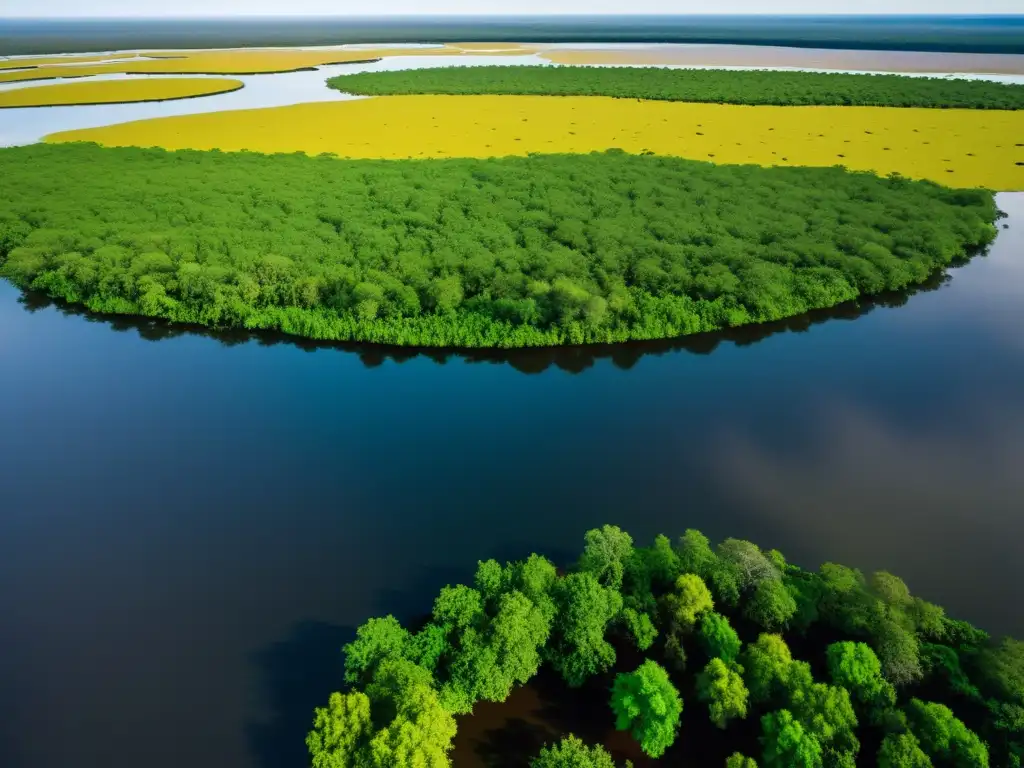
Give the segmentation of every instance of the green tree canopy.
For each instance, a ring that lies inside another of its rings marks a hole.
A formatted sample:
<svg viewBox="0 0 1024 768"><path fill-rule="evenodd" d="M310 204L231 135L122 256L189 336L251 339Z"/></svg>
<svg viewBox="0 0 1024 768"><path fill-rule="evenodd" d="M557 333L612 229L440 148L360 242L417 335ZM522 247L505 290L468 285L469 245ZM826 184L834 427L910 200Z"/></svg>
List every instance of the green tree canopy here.
<svg viewBox="0 0 1024 768"><path fill-rule="evenodd" d="M736 752L727 758L725 768L758 768L756 761L752 758L747 757L738 752Z"/></svg>
<svg viewBox="0 0 1024 768"><path fill-rule="evenodd" d="M618 615L622 607L622 596L615 590L601 586L596 577L590 572L581 572L568 575L555 586L554 597L559 610L554 623L548 658L551 664L571 686L578 687L591 676L609 669L615 662L615 651L605 638L608 626Z"/></svg>
<svg viewBox="0 0 1024 768"><path fill-rule="evenodd" d="M617 590L622 587L626 563L633 553L633 541L630 535L624 532L618 526L606 525L601 528L588 531L585 535L585 547L579 561L579 570L593 574L602 585Z"/></svg>
<svg viewBox="0 0 1024 768"><path fill-rule="evenodd" d="M881 710L895 705L895 692L891 684L882 677L881 664L874 652L868 645L858 642L845 641L831 644L827 650L827 660L830 677L836 685L846 689L857 701L876 710Z"/></svg>
<svg viewBox="0 0 1024 768"><path fill-rule="evenodd" d="M616 729L629 730L646 754L655 758L660 757L675 740L682 710L682 700L663 667L648 659L634 673L619 673L614 680L611 698L611 708L616 717Z"/></svg>
<svg viewBox="0 0 1024 768"><path fill-rule="evenodd" d="M671 621L675 626L684 631L688 631L693 628L698 618L704 614L713 610L714 602L710 591L700 577L693 573L686 573L678 577L675 582L674 590L664 597Z"/></svg>
<svg viewBox="0 0 1024 768"><path fill-rule="evenodd" d="M921 750L920 744L915 736L910 733L888 734L884 739L878 753L878 768L932 768L933 764L929 757Z"/></svg>
<svg viewBox="0 0 1024 768"><path fill-rule="evenodd" d="M741 642L737 634L730 624L727 618L717 613L711 612L704 614L701 620L699 637L702 647L709 656L719 658L727 662L735 661L738 657L741 646Z"/></svg>
<svg viewBox="0 0 1024 768"><path fill-rule="evenodd" d="M355 691L344 694L335 692L330 695L327 707L316 708L313 727L306 740L313 768L353 768L367 764L366 750L373 732L369 699L363 692Z"/></svg>
<svg viewBox="0 0 1024 768"><path fill-rule="evenodd" d="M792 594L780 579L768 578L757 584L752 595L748 598L744 610L744 615L759 626L770 631L778 630L786 628L797 610L797 604Z"/></svg>
<svg viewBox="0 0 1024 768"><path fill-rule="evenodd" d="M355 640L344 647L345 661L345 680L349 683L365 682L371 679L381 661L389 657L399 658L404 657L411 639L408 631L403 628L394 616L389 615L382 618L371 618L357 629Z"/></svg>
<svg viewBox="0 0 1024 768"><path fill-rule="evenodd" d="M983 742L955 716L949 708L941 704L921 701L915 698L908 705L906 710L911 731L918 739L924 752L934 760L941 760L957 768L989 768L989 757L987 748Z"/></svg>
<svg viewBox="0 0 1024 768"><path fill-rule="evenodd" d="M745 681L754 702L762 703L782 695L788 680L791 666L793 662L789 648L781 636L776 634L761 634L755 643L748 645L742 656Z"/></svg>
<svg viewBox="0 0 1024 768"><path fill-rule="evenodd" d="M574 735L570 734L555 745L544 747L537 758L530 762L530 768L616 768L611 756L600 745L588 746L581 740Z"/></svg>
<svg viewBox="0 0 1024 768"><path fill-rule="evenodd" d="M820 768L822 764L822 747L816 738L804 729L787 709L763 715L761 722L762 726L763 762L764 768Z"/></svg>
<svg viewBox="0 0 1024 768"><path fill-rule="evenodd" d="M699 698L708 704L711 721L724 730L732 718L746 718L748 693L741 676L742 668L737 669L728 665L719 658L712 658L697 679L697 689Z"/></svg>

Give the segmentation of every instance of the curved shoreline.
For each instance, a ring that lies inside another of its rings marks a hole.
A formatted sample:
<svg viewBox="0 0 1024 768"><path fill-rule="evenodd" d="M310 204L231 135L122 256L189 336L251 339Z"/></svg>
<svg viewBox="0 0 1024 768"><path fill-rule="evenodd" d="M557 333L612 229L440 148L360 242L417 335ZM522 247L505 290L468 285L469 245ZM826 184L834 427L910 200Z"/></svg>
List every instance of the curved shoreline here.
<svg viewBox="0 0 1024 768"><path fill-rule="evenodd" d="M4 85L20 83L35 83L56 80L72 80L88 77L95 77L104 75L145 76L159 77L164 76L222 76L226 77L237 76L248 76L271 75L318 71L321 67L351 64L356 65L379 63L383 59L379 57L370 59L322 63L315 66L308 66L277 70L251 71L179 71L143 72L115 71L100 73L91 73L79 75L71 74L65 74L42 78L32 78L24 80L0 80L0 85ZM27 69L46 69L43 67L23 68ZM180 59L186 57L166 57L170 59Z"/></svg>
<svg viewBox="0 0 1024 768"><path fill-rule="evenodd" d="M107 106L178 101L203 98L233 93L245 88L245 83L239 81L234 87L205 93L156 98L148 98L124 101L74 102L50 104L8 105L0 104L0 110L15 109L29 109L86 106ZM124 82L122 81L108 81L112 82Z"/></svg>

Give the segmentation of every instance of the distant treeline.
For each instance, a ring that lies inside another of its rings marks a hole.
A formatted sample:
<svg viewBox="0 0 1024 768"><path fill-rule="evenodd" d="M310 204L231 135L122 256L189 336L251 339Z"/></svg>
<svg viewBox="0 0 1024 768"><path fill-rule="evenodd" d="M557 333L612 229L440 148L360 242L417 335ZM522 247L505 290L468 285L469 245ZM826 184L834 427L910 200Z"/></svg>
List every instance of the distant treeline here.
<svg viewBox="0 0 1024 768"><path fill-rule="evenodd" d="M0 150L0 274L17 284L102 312L143 315L211 326L272 329L312 338L445 347L510 347L665 338L788 317L856 298L922 283L936 270L992 241L997 213L992 194L833 168L771 168L716 165L676 158L609 153L427 161L345 160L323 156L101 148L89 144L41 145Z"/></svg>
<svg viewBox="0 0 1024 768"><path fill-rule="evenodd" d="M891 768L1020 768L1024 753L1024 643L1008 638L994 643L985 632L913 594L901 579L886 571L869 574L831 562L809 571L787 562L782 553L734 538L714 546L696 529L674 540L658 535L650 546L639 546L617 526L587 531L582 555L564 572L537 553L517 562L480 561L471 583L443 587L428 618L407 630L392 616L368 619L344 650L347 690L335 693L315 713L307 742L313 768L446 768L457 724L454 716L472 712L479 702L501 702L546 666L570 688L588 687L588 694L606 697L608 709L593 716L592 732L602 738L612 726L630 733L644 753L667 764L735 768L850 768L860 764ZM543 748L531 768L616 768L604 747L566 733L560 742ZM709 724L728 733L727 738L703 738L700 761L683 757L677 743L706 736Z"/></svg>
<svg viewBox="0 0 1024 768"><path fill-rule="evenodd" d="M607 96L622 98L757 105L822 105L994 109L1017 110L1024 108L1024 85L996 83L988 81L892 75L777 71L571 66L490 66L486 67L450 67L344 75L328 79L328 86L349 93L368 95L443 94L452 95L481 94Z"/></svg>

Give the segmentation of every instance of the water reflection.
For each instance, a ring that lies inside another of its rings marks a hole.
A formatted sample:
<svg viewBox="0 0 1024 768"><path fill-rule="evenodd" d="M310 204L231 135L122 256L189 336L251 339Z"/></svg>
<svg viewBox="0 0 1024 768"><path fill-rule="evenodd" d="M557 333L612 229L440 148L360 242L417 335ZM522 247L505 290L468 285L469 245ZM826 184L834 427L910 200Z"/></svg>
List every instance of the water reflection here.
<svg viewBox="0 0 1024 768"><path fill-rule="evenodd" d="M452 361L508 365L523 374L539 374L553 367L571 374L579 374L593 367L598 361L607 360L621 370L632 369L644 356L658 356L679 352L708 355L724 344L730 343L740 347L749 346L779 334L808 332L814 326L833 321L850 321L866 315L877 308L903 307L914 295L938 290L953 279L950 273L940 273L910 290L883 294L775 322L671 339L613 344L600 344L530 349L466 349L458 350L342 342L322 342L275 332L234 329L219 330L143 317L98 314L33 291L25 291L17 301L29 313L51 308L68 317L77 317L91 323L104 323L117 332L134 333L143 340L157 342L188 336L207 338L228 348L251 343L263 346L290 345L308 352L335 350L356 355L366 368L375 368L387 362L402 363L422 357L442 366Z"/></svg>

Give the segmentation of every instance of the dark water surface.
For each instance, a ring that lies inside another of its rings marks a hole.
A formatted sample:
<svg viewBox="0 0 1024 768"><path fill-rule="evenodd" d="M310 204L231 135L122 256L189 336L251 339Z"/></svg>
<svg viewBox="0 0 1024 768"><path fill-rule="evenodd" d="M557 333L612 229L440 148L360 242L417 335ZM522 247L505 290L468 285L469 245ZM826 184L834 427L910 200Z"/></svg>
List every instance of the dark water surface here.
<svg viewBox="0 0 1024 768"><path fill-rule="evenodd" d="M359 17L244 17L216 18L0 19L0 55L94 51L121 49L313 45L330 45L347 43L511 41L528 42L629 42L726 43L826 48L977 52L981 53L1024 53L1024 16L942 15L680 15L409 16Z"/></svg>
<svg viewBox="0 0 1024 768"><path fill-rule="evenodd" d="M214 768L287 768L301 765L310 710L339 682L340 646L368 615L392 612L403 618L425 611L441 584L469 578L477 558L522 556L535 549L562 560L578 550L584 529L612 521L642 540L696 526L714 538L737 535L778 549L806 567L830 559L867 569L888 568L904 576L914 591L993 631L1024 635L1024 333L1024 193L999 197L1010 218L990 254L954 271L942 286L860 314L849 310L785 331L626 347L467 358L212 337L73 314L0 283L0 761L2 768Z"/></svg>

